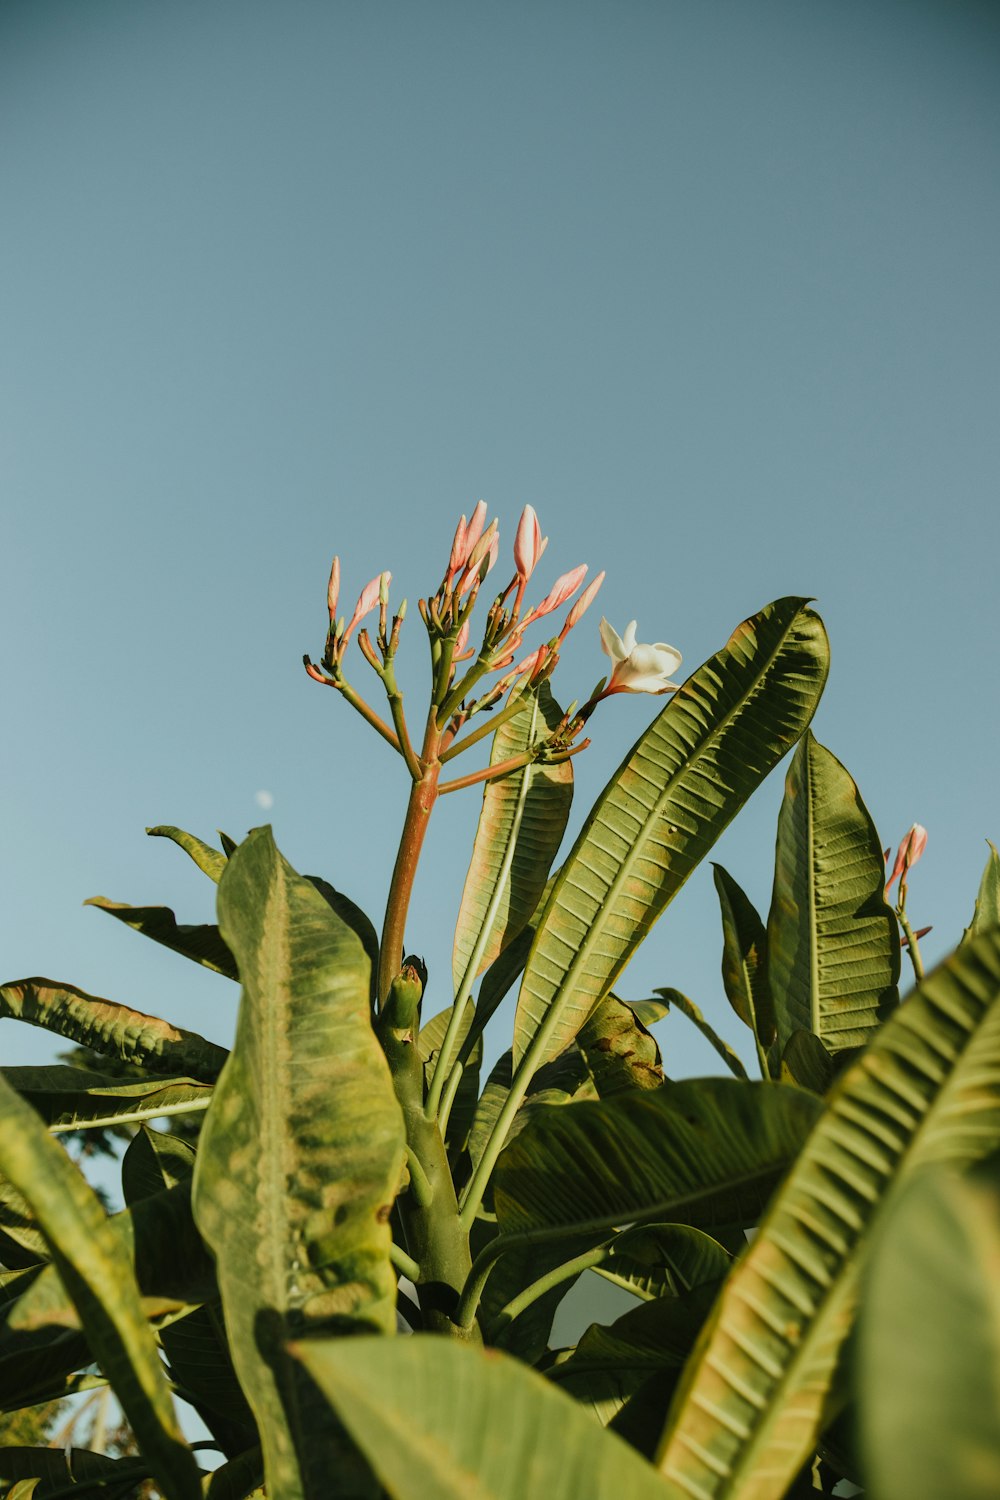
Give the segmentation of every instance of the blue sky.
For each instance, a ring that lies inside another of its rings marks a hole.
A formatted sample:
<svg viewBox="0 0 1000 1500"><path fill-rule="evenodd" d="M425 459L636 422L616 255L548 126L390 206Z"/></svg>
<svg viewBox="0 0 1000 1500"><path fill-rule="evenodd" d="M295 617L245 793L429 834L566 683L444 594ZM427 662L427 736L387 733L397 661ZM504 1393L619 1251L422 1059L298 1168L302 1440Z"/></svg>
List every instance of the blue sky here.
<svg viewBox="0 0 1000 1500"><path fill-rule="evenodd" d="M241 835L264 816L254 794L268 791L277 842L298 869L325 874L380 919L406 787L401 764L341 703L305 678L299 658L322 651L326 571L338 551L350 596L383 567L412 602L438 584L456 518L482 495L500 517L506 556L521 505L533 503L551 540L543 569L607 569L603 598L568 649L554 686L564 699L585 695L600 672L598 615L677 646L691 670L747 615L779 594L814 595L831 633L834 669L814 729L855 776L887 844L919 819L931 833L910 903L935 959L962 933L990 838L1000 838L995 766L1000 351L996 249L1000 239L1000 14L993 5L896 3L396 3L233 0L7 0L0 10L0 349L5 681L3 978L43 973L229 1040L237 990L80 905L88 895L173 905L183 920L209 920L213 889L177 849L142 834L148 823ZM634 999L660 983L684 988L735 1039L719 981L720 921L707 863L663 919L619 987ZM410 942L431 964L431 1010L444 1003L453 925L480 798L473 790L440 806L413 909ZM594 719L594 747L578 760L574 827L661 701L616 698ZM723 837L716 853L766 911L781 771ZM669 1074L716 1070L713 1054L674 1017L659 1030ZM423 690L426 649L414 611L402 650L410 702ZM50 1038L4 1024L5 1062L50 1058Z"/></svg>

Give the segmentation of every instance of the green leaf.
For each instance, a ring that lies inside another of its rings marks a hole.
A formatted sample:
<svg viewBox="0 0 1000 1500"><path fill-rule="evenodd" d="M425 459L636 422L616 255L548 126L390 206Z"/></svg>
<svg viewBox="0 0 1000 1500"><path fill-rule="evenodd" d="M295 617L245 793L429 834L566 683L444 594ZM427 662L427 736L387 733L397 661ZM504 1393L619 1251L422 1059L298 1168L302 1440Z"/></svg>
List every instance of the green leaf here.
<svg viewBox="0 0 1000 1500"><path fill-rule="evenodd" d="M678 989L668 988L658 988L656 992L668 1005L672 1005L692 1022L722 1059L730 1071L737 1077L743 1079L747 1078L745 1067L736 1053L715 1031L706 1019L698 1006Z"/></svg>
<svg viewBox="0 0 1000 1500"><path fill-rule="evenodd" d="M761 918L743 890L721 865L713 864L713 876L720 903L723 931L722 977L726 994L735 1012L753 1032L762 1054L774 1039L775 1031L774 1010L767 970L767 933Z"/></svg>
<svg viewBox="0 0 1000 1500"><path fill-rule="evenodd" d="M594 1268L600 1274L645 1300L671 1295L681 1296L706 1283L718 1281L728 1273L732 1258L726 1249L704 1232L684 1224L666 1223L644 1225L624 1231L615 1238L603 1263Z"/></svg>
<svg viewBox="0 0 1000 1500"><path fill-rule="evenodd" d="M777 1500L814 1449L842 1344L852 1324L858 1278L868 1246L868 1230L879 1209L919 1167L929 1162L971 1163L1000 1149L1000 928L966 945L928 977L894 1014L835 1085L823 1115L746 1252L729 1277L679 1391L662 1440L658 1460L674 1495Z"/></svg>
<svg viewBox="0 0 1000 1500"><path fill-rule="evenodd" d="M11 1270L26 1268L48 1259L47 1244L37 1225L30 1205L11 1183L0 1177L0 1262Z"/></svg>
<svg viewBox="0 0 1000 1500"><path fill-rule="evenodd" d="M782 1082L808 1089L819 1095L825 1095L834 1075L833 1059L819 1038L812 1031L796 1030L789 1037L781 1056L780 1076Z"/></svg>
<svg viewBox="0 0 1000 1500"><path fill-rule="evenodd" d="M608 995L593 1011L577 1035L576 1042L592 1077L598 1094L603 1098L630 1089L647 1089L659 1087L664 1081L662 1062L658 1045L633 1008L613 995Z"/></svg>
<svg viewBox="0 0 1000 1500"><path fill-rule="evenodd" d="M885 869L878 833L849 773L810 733L801 741L789 768L778 824L774 885L768 924L768 967L778 1033L782 1047L795 1029L811 1030L831 1053L865 1044L896 1006L900 963L899 935L896 920L884 897Z"/></svg>
<svg viewBox="0 0 1000 1500"><path fill-rule="evenodd" d="M475 1043L463 1069L448 1122L446 1144L453 1159L466 1150L479 1099L479 1080L483 1049L481 1037ZM425 1088L429 1090L436 1068L440 1049L451 1015L451 1010L445 1010L434 1017L420 1029L418 1047L424 1063ZM474 1021L475 1008L470 1000L463 1014L458 1039L459 1046L464 1042Z"/></svg>
<svg viewBox="0 0 1000 1500"><path fill-rule="evenodd" d="M865 1479L878 1500L909 1500L921 1494L954 1500L995 1500L1000 1488L1000 1198L996 1185L962 1179L945 1172L927 1171L912 1181L875 1230L866 1273L858 1333L856 1368Z"/></svg>
<svg viewBox="0 0 1000 1500"><path fill-rule="evenodd" d="M573 763L566 761L560 764L537 762L485 786L473 851L460 905L453 951L453 980L457 995L475 953L475 974L481 973L522 930L534 913L565 830L573 794ZM518 715L498 728L492 740L491 767L527 752L556 729L564 715L544 682L533 700Z"/></svg>
<svg viewBox="0 0 1000 1500"><path fill-rule="evenodd" d="M212 1263L195 1228L191 1210L190 1182L183 1182L176 1187L142 1199L106 1220L107 1231L126 1258L132 1285L138 1288L145 1316L177 1315L212 1295L215 1285ZM12 1349L7 1335L59 1328L71 1329L88 1328L71 1286L61 1276L61 1262L46 1265L14 1304L3 1310L3 1332L0 1336L0 1354L5 1355Z"/></svg>
<svg viewBox="0 0 1000 1500"><path fill-rule="evenodd" d="M278 852L268 828L255 830L233 855L219 885L219 928L237 958L243 983L235 1046L216 1088L199 1140L193 1202L200 1229L214 1251L234 1362L262 1436L268 1489L286 1500L330 1494L327 1460L340 1461L309 1390L283 1352L289 1333L334 1326L347 1331L368 1325L393 1332L395 1277L389 1259L389 1213L402 1171L405 1132L385 1059L369 1023L369 961L359 940L309 881L297 875Z"/></svg>
<svg viewBox="0 0 1000 1500"><path fill-rule="evenodd" d="M252 1500L256 1496L264 1497L262 1482L263 1470L262 1455L258 1446L220 1466L205 1482L205 1500Z"/></svg>
<svg viewBox="0 0 1000 1500"><path fill-rule="evenodd" d="M110 1225L93 1190L32 1110L6 1083L0 1080L0 1169L28 1200L49 1243L62 1280L73 1297L91 1347L110 1381L168 1500L194 1500L201 1495L196 1465L181 1435L152 1332L146 1322L127 1253Z"/></svg>
<svg viewBox="0 0 1000 1500"><path fill-rule="evenodd" d="M213 848L195 836L172 825L160 825L146 829L147 836L164 837L170 839L183 849L198 866L213 882L217 883L226 866L228 856Z"/></svg>
<svg viewBox="0 0 1000 1500"><path fill-rule="evenodd" d="M192 1405L229 1457L241 1453L258 1439L253 1416L238 1380L229 1351L221 1308L216 1297L209 1302L159 1331L160 1342L167 1357L171 1377L180 1395Z"/></svg>
<svg viewBox="0 0 1000 1500"><path fill-rule="evenodd" d="M53 1130L58 1131L143 1121L175 1113L196 1112L207 1107L212 1095L212 1087L191 1079L155 1079L123 1083L117 1079L67 1065L25 1065L0 1070L0 1076L29 1103Z"/></svg>
<svg viewBox="0 0 1000 1500"><path fill-rule="evenodd" d="M779 600L739 626L727 645L684 683L634 747L597 802L561 871L541 916L522 982L515 1024L515 1069L530 1049L532 1068L557 1054L573 1038L595 1004L609 990L661 913L756 787L808 726L828 671L828 646L821 620L798 598Z"/></svg>
<svg viewBox="0 0 1000 1500"><path fill-rule="evenodd" d="M502 1233L554 1230L580 1233L630 1222L668 1219L712 1230L743 1227L755 1223L772 1190L797 1153L820 1110L820 1102L804 1092L773 1085L712 1078L665 1084L656 1090L623 1094L595 1103L578 1103L569 1108L538 1108L499 1157L493 1198Z"/></svg>
<svg viewBox="0 0 1000 1500"><path fill-rule="evenodd" d="M965 941L991 928L1000 926L1000 855L991 841L987 840L990 851L980 884L971 922L964 935Z"/></svg>
<svg viewBox="0 0 1000 1500"><path fill-rule="evenodd" d="M98 895L84 903L105 911L132 929L207 968L232 979L238 979L239 975L233 958L214 924L179 924L171 908L156 906L137 906L114 902Z"/></svg>
<svg viewBox="0 0 1000 1500"><path fill-rule="evenodd" d="M669 1005L660 1000L652 999L646 999L638 1001L625 1001L636 1017L647 1029L665 1017L669 1010Z"/></svg>
<svg viewBox="0 0 1000 1500"><path fill-rule="evenodd" d="M228 1054L226 1049L160 1019L119 1004L90 995L73 986L37 977L4 984L0 989L0 1018L9 1017L49 1030L90 1049L139 1065L149 1071L184 1075L206 1082L214 1082Z"/></svg>
<svg viewBox="0 0 1000 1500"><path fill-rule="evenodd" d="M511 1358L436 1336L419 1334L400 1339L365 1338L297 1343L293 1348L347 1427L393 1500L525 1500L543 1495L548 1500L652 1500L662 1497L662 1483L648 1465L615 1436L601 1430L588 1414L541 1377Z"/></svg>
<svg viewBox="0 0 1000 1500"><path fill-rule="evenodd" d="M154 1130L144 1124L132 1139L122 1159L122 1184L125 1203L130 1207L139 1200L191 1179L195 1160L195 1152L192 1146L176 1135Z"/></svg>
<svg viewBox="0 0 1000 1500"><path fill-rule="evenodd" d="M716 1293L715 1284L706 1284L685 1297L664 1296L630 1309L610 1325L592 1324L583 1334L575 1350L548 1372L549 1379L577 1400L590 1406L602 1424L608 1424L651 1377L662 1371L680 1371L689 1355ZM665 1399L659 1413L661 1419L667 1403Z"/></svg>
<svg viewBox="0 0 1000 1500"><path fill-rule="evenodd" d="M364 912L347 896L323 878L316 876L305 876L306 880L313 884L338 916L354 933L360 941L371 965L370 1000L373 1007L377 996L377 980L379 960L379 942L374 925Z"/></svg>

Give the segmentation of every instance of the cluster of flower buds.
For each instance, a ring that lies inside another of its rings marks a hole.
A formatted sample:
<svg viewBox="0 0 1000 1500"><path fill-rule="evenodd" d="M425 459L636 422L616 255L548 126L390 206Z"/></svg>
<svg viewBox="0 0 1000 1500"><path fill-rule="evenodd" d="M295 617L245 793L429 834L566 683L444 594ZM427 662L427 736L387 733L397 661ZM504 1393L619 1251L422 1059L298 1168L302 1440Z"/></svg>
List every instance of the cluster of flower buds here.
<svg viewBox="0 0 1000 1500"><path fill-rule="evenodd" d="M487 506L480 500L468 521L463 514L456 528L443 580L435 594L418 602L430 638L434 679L433 702L444 758L480 738L483 730L451 748L454 738L474 714L491 709L509 692L504 718L517 711L553 672L565 640L593 603L606 577L603 571L585 585L588 567L580 565L559 576L538 604L525 608L526 589L547 547L535 510L527 504L520 517L513 544L514 574L488 607L479 650L469 647L470 619L483 585L498 561L500 541L498 520L487 521ZM340 588L340 561L335 556L328 585L329 625L321 669L305 658L306 671L316 680L337 688L416 768L417 760L409 741L392 663L406 609L405 600L389 626L387 593L392 574L381 572L364 587L349 620L337 616ZM598 703L615 693L666 693L678 687L669 677L681 663L680 653L666 644L637 644L634 620L621 636L603 619L600 630L602 646L613 667L578 713L574 704L540 753L564 755ZM346 681L343 672L344 655L354 630L377 605L380 610L377 644L381 660L364 628L357 635L362 653L383 680L393 712L394 730L382 722ZM522 656L526 631L570 603L559 632ZM469 663L463 676L456 675L462 663Z"/></svg>

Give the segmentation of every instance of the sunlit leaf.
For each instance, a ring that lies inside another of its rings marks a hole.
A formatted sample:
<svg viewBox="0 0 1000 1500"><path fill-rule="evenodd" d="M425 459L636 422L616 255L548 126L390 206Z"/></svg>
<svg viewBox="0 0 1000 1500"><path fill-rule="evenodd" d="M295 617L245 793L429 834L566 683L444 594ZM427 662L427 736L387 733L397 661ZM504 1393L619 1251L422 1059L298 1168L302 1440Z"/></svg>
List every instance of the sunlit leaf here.
<svg viewBox="0 0 1000 1500"><path fill-rule="evenodd" d="M173 825L159 825L145 829L148 836L166 837L183 849L204 873L217 883L227 864L227 855L212 847L193 835Z"/></svg>
<svg viewBox="0 0 1000 1500"><path fill-rule="evenodd" d="M972 919L963 939L967 940L993 927L1000 926L1000 855L991 841L987 840L990 851L982 876L976 900Z"/></svg>
<svg viewBox="0 0 1000 1500"><path fill-rule="evenodd" d="M822 622L799 598L778 600L739 626L725 647L690 676L642 736L598 800L561 871L541 916L522 982L515 1025L515 1068L531 1047L533 1068L556 1054L573 1038L594 1005L610 988L664 909L759 783L805 730L819 700L828 670L828 646Z"/></svg>
<svg viewBox="0 0 1000 1500"><path fill-rule="evenodd" d="M922 1173L912 1180L875 1231L865 1279L857 1342L856 1376L865 1478L876 1500L909 1500L918 1495L946 1497L950 1500L994 1500L1000 1493L1000 1193L995 1182L969 1181L941 1171Z"/></svg>
<svg viewBox="0 0 1000 1500"><path fill-rule="evenodd" d="M879 837L854 781L838 760L809 733L802 739L789 768L778 824L774 884L768 923L768 968L779 1040L783 1046L795 1029L811 1030L831 1053L865 1044L896 1006L900 963L899 933L896 918L884 898L885 868Z"/></svg>
<svg viewBox="0 0 1000 1500"><path fill-rule="evenodd" d="M86 993L76 987L37 977L0 985L0 1017L10 1017L49 1030L90 1049L138 1065L150 1071L186 1076L206 1082L214 1082L228 1054L226 1049L156 1017Z"/></svg>
<svg viewBox="0 0 1000 1500"><path fill-rule="evenodd" d="M195 1500L201 1493L196 1465L179 1429L152 1332L145 1318L127 1252L111 1227L96 1195L33 1111L8 1084L0 1080L0 1169L28 1200L49 1243L61 1279L73 1297L91 1347L110 1381L168 1500Z"/></svg>
<svg viewBox="0 0 1000 1500"><path fill-rule="evenodd" d="M646 1089L659 1087L664 1080L660 1048L634 1009L613 995L609 995L597 1005L577 1034L576 1043L586 1063L598 1094L603 1098L633 1088Z"/></svg>
<svg viewBox="0 0 1000 1500"><path fill-rule="evenodd" d="M815 1447L841 1347L852 1324L858 1282L876 1213L918 1168L932 1162L966 1165L1000 1149L1000 928L964 945L920 985L882 1028L833 1088L823 1115L746 1252L729 1277L685 1375L662 1439L658 1462L669 1481L668 1494L735 1500L778 1500Z"/></svg>
<svg viewBox="0 0 1000 1500"><path fill-rule="evenodd" d="M535 911L566 826L573 794L573 763L566 761L560 764L537 762L485 786L473 852L462 895L454 942L453 978L457 994L474 951L478 950L476 974L485 969L525 926ZM496 765L523 754L557 727L564 715L544 683L536 696L520 714L498 728L493 738L490 765Z"/></svg>
<svg viewBox="0 0 1000 1500"><path fill-rule="evenodd" d="M198 1145L194 1200L198 1222L215 1255L234 1363L262 1434L268 1489L286 1500L329 1494L328 1463L342 1460L329 1424L283 1348L290 1333L325 1328L395 1330L395 1277L389 1259L389 1211L402 1173L404 1129L384 1056L369 1023L369 962L361 943L310 882L296 874L278 852L267 828L254 831L232 856L219 885L219 928L238 960L243 986L235 1046L219 1081Z"/></svg>
<svg viewBox="0 0 1000 1500"><path fill-rule="evenodd" d="M372 1465L392 1500L573 1500L651 1500L663 1496L660 1478L630 1448L594 1423L588 1413L523 1364L494 1351L487 1353L451 1339L421 1334L399 1339L369 1338L299 1342L295 1350Z"/></svg>

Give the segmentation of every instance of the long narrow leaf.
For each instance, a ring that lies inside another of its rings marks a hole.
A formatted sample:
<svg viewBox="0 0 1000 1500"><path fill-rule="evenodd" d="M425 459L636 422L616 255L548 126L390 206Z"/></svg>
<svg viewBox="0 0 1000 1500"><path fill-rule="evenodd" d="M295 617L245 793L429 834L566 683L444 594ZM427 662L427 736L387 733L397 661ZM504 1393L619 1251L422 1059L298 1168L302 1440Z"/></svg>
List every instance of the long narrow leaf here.
<svg viewBox="0 0 1000 1500"><path fill-rule="evenodd" d="M4 1081L26 1099L52 1129L60 1131L150 1120L175 1113L196 1112L207 1107L212 1095L212 1087L191 1079L154 1079L123 1083L119 1080L66 1065L25 1065L0 1070Z"/></svg>
<svg viewBox="0 0 1000 1500"><path fill-rule="evenodd" d="M172 1500L197 1500L201 1492L197 1468L178 1426L169 1389L142 1306L127 1253L109 1223L99 1201L78 1170L32 1110L6 1083L0 1080L0 1169L30 1202L51 1249L62 1280L73 1297L91 1347L110 1380L164 1492Z"/></svg>
<svg viewBox="0 0 1000 1500"><path fill-rule="evenodd" d="M276 850L269 828L254 831L232 856L219 885L220 929L238 960L243 986L235 1046L218 1084L200 1137L195 1174L194 1203L198 1224L214 1251L234 1363L261 1432L268 1490L286 1500L329 1495L329 1465L341 1459L330 1426L283 1349L290 1332L335 1326L350 1331L366 1325L393 1332L395 1278L389 1259L389 1211L402 1174L404 1126L384 1057L369 1023L369 962L361 943L308 880L298 876Z"/></svg>
<svg viewBox="0 0 1000 1500"><path fill-rule="evenodd" d="M526 925L535 910L566 827L573 793L573 763L566 761L559 765L537 762L485 786L473 851L459 910L453 951L453 979L457 994L475 949L479 947L477 974L487 967ZM527 751L556 728L563 716L545 683L534 701L494 734L490 765L497 765Z"/></svg>
<svg viewBox="0 0 1000 1500"><path fill-rule="evenodd" d="M713 864L713 876L720 903L724 939L722 974L725 991L734 1010L754 1034L762 1054L775 1038L774 1011L767 970L767 936L763 922L743 890L722 865Z"/></svg>
<svg viewBox="0 0 1000 1500"><path fill-rule="evenodd" d="M674 895L757 786L809 725L829 669L824 625L800 598L778 600L738 627L727 645L686 681L635 746L597 802L561 872L540 919L522 983L515 1022L515 1068L531 1047L533 1068L559 1052L571 1040L595 1004L606 993Z"/></svg>
<svg viewBox="0 0 1000 1500"><path fill-rule="evenodd" d="M178 845L213 882L217 883L226 867L227 856L195 836L173 825L158 825L146 829L147 835L155 837L166 837Z"/></svg>
<svg viewBox="0 0 1000 1500"><path fill-rule="evenodd" d="M978 935L992 927L1000 926L1000 854L991 841L987 840L990 852L984 869L976 899L972 920L964 935L966 940Z"/></svg>
<svg viewBox="0 0 1000 1500"><path fill-rule="evenodd" d="M207 968L232 979L240 978L233 958L214 924L179 924L171 908L159 906L134 906L98 896L89 899L84 903L105 911L132 929Z"/></svg>
<svg viewBox="0 0 1000 1500"><path fill-rule="evenodd" d="M865 1044L895 1007L901 961L897 922L884 897L885 868L879 837L854 781L838 760L809 733L803 738L790 764L778 825L774 885L768 924L768 969L779 1039L783 1047L795 1029L811 1030L831 1052Z"/></svg>
<svg viewBox="0 0 1000 1500"><path fill-rule="evenodd" d="M51 1031L90 1049L135 1064L152 1071L185 1076L213 1083L228 1055L226 1049L162 1020L120 1004L89 995L74 986L36 977L0 985L0 1017L11 1017Z"/></svg>
<svg viewBox="0 0 1000 1500"><path fill-rule="evenodd" d="M858 1279L868 1247L868 1231L878 1212L920 1166L934 1161L966 1165L1000 1149L1000 929L965 945L919 986L835 1085L826 1110L745 1255L728 1280L686 1374L662 1438L657 1462L670 1482L666 1494L717 1500L778 1500L815 1447L841 1346L852 1324Z"/></svg>

